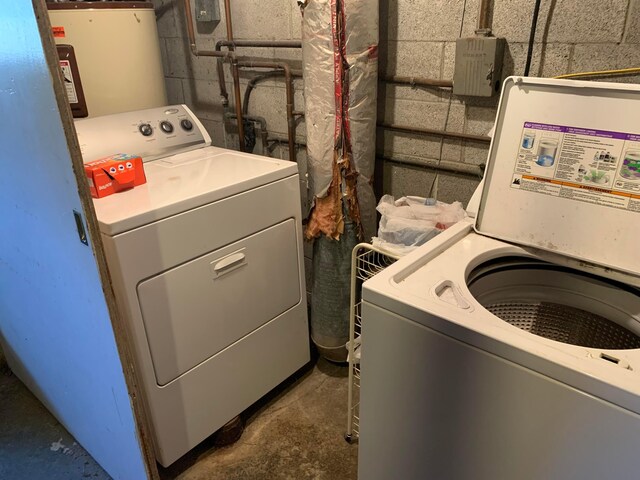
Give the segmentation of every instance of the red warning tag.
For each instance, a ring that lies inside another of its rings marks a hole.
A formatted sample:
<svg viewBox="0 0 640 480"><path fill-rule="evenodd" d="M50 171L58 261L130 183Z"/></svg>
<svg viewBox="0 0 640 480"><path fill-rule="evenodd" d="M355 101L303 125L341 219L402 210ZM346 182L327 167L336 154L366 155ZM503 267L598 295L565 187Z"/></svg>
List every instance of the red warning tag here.
<svg viewBox="0 0 640 480"><path fill-rule="evenodd" d="M65 36L65 30L63 26L53 26L52 29L53 34L54 38L64 38Z"/></svg>

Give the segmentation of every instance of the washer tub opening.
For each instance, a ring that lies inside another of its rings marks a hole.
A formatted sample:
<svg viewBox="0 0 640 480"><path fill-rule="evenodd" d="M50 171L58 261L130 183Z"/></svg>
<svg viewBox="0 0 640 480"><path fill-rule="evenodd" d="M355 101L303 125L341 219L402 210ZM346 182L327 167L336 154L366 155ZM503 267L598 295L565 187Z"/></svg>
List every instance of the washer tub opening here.
<svg viewBox="0 0 640 480"><path fill-rule="evenodd" d="M640 348L640 292L633 287L568 268L533 259L521 257L502 257L484 263L473 269L468 275L467 284L471 293L485 308L505 322L536 335L562 343L594 348L619 350Z"/></svg>

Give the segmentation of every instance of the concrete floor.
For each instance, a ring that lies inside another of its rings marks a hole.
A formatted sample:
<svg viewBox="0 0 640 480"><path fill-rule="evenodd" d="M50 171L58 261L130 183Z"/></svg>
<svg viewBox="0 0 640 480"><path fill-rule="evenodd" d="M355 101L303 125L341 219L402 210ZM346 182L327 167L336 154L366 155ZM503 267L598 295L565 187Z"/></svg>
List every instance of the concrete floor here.
<svg viewBox="0 0 640 480"><path fill-rule="evenodd" d="M11 374L6 366L0 360L0 480L25 480L30 479L65 480L78 479L107 480L111 478L75 440L66 430L16 377Z"/></svg>
<svg viewBox="0 0 640 480"><path fill-rule="evenodd" d="M315 358L312 362L244 413L245 430L239 441L232 445L220 448L214 446L214 437L209 438L169 468L160 468L160 475L163 480L305 479L348 480L357 478L357 445L349 445L344 439L346 417L348 368ZM0 479L9 480L44 478L55 480L88 478L101 480L110 478L16 378L0 372L0 449Z"/></svg>

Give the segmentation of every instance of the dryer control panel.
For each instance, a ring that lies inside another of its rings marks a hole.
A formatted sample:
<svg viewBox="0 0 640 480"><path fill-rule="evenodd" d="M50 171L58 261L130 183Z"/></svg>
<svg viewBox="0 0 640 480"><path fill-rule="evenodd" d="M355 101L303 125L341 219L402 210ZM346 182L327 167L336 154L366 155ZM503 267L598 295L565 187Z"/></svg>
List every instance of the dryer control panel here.
<svg viewBox="0 0 640 480"><path fill-rule="evenodd" d="M118 153L136 154L142 157L143 161L147 162L174 154L209 146L212 140L201 123L185 105L176 105L76 120L75 125L82 154L85 163Z"/></svg>

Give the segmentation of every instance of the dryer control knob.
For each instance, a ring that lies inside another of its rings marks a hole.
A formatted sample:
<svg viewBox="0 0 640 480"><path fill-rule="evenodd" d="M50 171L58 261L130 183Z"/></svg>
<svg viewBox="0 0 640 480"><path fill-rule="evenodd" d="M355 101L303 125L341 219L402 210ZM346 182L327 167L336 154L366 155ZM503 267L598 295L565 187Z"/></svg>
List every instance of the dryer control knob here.
<svg viewBox="0 0 640 480"><path fill-rule="evenodd" d="M168 121L162 121L160 124L162 131L168 134L173 132L174 128L172 124Z"/></svg>
<svg viewBox="0 0 640 480"><path fill-rule="evenodd" d="M143 136L151 136L153 132L153 130L150 124L146 123L139 125L138 129Z"/></svg>
<svg viewBox="0 0 640 480"><path fill-rule="evenodd" d="M191 121L187 119L182 119L184 120L181 120L180 124L183 129L187 131L191 131L193 129L193 125Z"/></svg>

